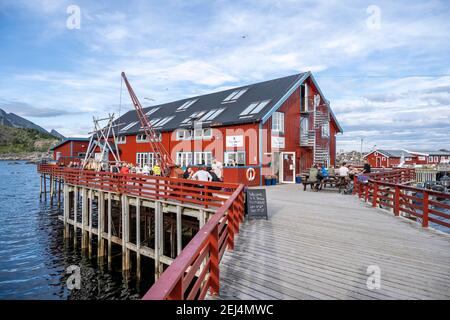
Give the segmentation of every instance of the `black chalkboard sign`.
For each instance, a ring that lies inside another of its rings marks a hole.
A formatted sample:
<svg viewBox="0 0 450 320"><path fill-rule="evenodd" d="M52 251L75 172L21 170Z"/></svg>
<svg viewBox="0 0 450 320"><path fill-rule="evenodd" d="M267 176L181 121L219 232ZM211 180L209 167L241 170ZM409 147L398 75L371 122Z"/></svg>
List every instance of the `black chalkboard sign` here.
<svg viewBox="0 0 450 320"><path fill-rule="evenodd" d="M246 208L247 214L249 218L261 218L265 217L267 221L268 217L266 191L265 189L247 189L246 194Z"/></svg>

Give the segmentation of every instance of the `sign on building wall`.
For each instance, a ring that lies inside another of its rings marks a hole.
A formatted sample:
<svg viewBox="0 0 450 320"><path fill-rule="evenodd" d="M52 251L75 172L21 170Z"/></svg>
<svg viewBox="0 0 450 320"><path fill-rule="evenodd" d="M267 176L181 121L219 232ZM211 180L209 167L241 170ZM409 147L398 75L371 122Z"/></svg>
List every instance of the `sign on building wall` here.
<svg viewBox="0 0 450 320"><path fill-rule="evenodd" d="M271 139L271 146L272 148L281 149L285 148L285 138L283 137L272 136Z"/></svg>
<svg viewBox="0 0 450 320"><path fill-rule="evenodd" d="M227 136L226 139L226 147L243 147L244 143L243 144L244 139L242 135L237 135L235 136Z"/></svg>

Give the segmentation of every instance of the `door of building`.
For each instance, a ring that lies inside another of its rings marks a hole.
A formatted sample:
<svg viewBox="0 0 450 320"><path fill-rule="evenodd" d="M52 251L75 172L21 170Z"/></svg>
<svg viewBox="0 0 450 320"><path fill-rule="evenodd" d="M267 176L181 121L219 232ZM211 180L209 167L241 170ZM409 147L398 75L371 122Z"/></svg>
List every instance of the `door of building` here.
<svg viewBox="0 0 450 320"><path fill-rule="evenodd" d="M280 173L280 182L285 183L295 183L295 152L281 152L280 155L280 166L281 164Z"/></svg>

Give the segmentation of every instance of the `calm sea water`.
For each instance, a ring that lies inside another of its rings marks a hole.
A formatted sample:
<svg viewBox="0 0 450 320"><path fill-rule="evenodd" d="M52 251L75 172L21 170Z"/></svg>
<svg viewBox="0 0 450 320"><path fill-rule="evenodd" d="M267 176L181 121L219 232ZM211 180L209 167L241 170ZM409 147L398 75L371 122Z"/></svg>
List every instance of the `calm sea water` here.
<svg viewBox="0 0 450 320"><path fill-rule="evenodd" d="M115 256L110 270L106 264L98 265L96 255L88 257L86 253L82 253L79 245L74 249L73 240L63 241L63 223L56 217L63 212L55 205L51 207L49 202L39 201L39 176L36 172L36 166L20 162L16 163L0 161L0 299L139 299L151 286L153 279L153 269L151 260L142 259L142 281L138 281L133 273L123 276L120 269L121 263L120 248L115 248ZM69 266L79 266L81 273L81 289L69 290L66 284L69 276L66 271Z"/></svg>

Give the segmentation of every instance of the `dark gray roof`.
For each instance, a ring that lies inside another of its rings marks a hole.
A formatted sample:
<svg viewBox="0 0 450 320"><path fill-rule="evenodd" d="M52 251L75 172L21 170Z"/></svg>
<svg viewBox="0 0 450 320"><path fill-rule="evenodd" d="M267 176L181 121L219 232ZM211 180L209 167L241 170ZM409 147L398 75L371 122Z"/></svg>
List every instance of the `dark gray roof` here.
<svg viewBox="0 0 450 320"><path fill-rule="evenodd" d="M58 147L66 143L72 141L76 141L87 142L91 139L88 138L76 137L70 137L66 138L57 144L50 148L50 150L53 150Z"/></svg>
<svg viewBox="0 0 450 320"><path fill-rule="evenodd" d="M405 150L400 150L402 149L396 150L392 150L378 149L376 151L385 155L389 157L396 157L400 158L402 155L403 153L404 157L412 157L412 155L408 152Z"/></svg>
<svg viewBox="0 0 450 320"><path fill-rule="evenodd" d="M193 97L159 105L144 108L144 112L146 113L155 108L160 108L149 116L149 120L160 118L175 117L162 126L154 128L160 131L172 131L178 128L193 128L192 121L189 126L181 123L195 112L208 111L215 109L225 108L226 109L209 122L204 122L205 126L212 127L233 124L237 124L259 122L284 95L287 91L295 85L306 73L301 73L285 77L213 93ZM122 130L129 124L138 120L135 110L130 110L114 122L121 125L115 130L121 130L119 135L127 135L139 133L140 126L139 122L126 130ZM267 100L271 101L257 113L248 117L240 117L240 113L246 109L252 103ZM240 89L247 89L247 91L234 102L223 103L223 100L228 97L231 93ZM176 110L187 101L196 99L198 100L182 112Z"/></svg>

